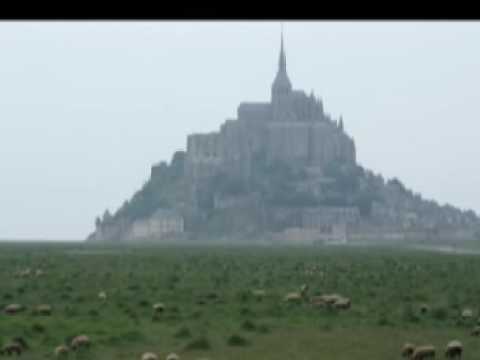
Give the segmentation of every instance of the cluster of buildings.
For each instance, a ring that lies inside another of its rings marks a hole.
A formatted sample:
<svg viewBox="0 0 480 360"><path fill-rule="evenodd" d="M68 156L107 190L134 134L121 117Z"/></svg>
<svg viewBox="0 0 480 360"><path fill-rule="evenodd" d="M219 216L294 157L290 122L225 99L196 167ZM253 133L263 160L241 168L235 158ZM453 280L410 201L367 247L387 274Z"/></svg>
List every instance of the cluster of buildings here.
<svg viewBox="0 0 480 360"><path fill-rule="evenodd" d="M182 153L181 198L172 209L160 208L149 217L127 221L123 219L113 223L99 223L90 239L109 240L119 238L131 240L160 239L171 238L193 230L209 219L202 207L202 199L211 192L212 179L221 176L233 179L247 188L255 174L260 160L268 164L285 163L304 170L305 177L297 186L308 193L315 194L330 181L325 175L326 166L333 163L356 166L356 152L354 140L345 132L343 118L333 119L324 112L322 101L315 96L293 88L287 73L286 58L282 37L277 72L271 87L271 99L267 102L243 102L238 107L236 119L227 119L217 132L188 135L186 151ZM371 219L364 220L356 206L337 206L271 207L266 209L260 198L254 193L226 194L216 193L211 194L211 209L221 212L231 213L233 217L241 217L242 211L247 222L238 226L245 228L254 223L265 230L266 222L270 225L270 237L276 241L290 241L302 243L312 243L316 241L344 243L349 239L353 239L372 236L389 240L405 237L407 233L415 233L415 228L426 228L420 209L426 202L420 198L413 207L396 208L409 197L398 193L395 187L385 185L382 178L375 178L386 202L373 204ZM152 167L151 181L161 176L168 166L164 164ZM458 216L460 223L466 218L456 209L451 216ZM475 215L471 219L473 224L478 220ZM278 229L272 233L271 228Z"/></svg>

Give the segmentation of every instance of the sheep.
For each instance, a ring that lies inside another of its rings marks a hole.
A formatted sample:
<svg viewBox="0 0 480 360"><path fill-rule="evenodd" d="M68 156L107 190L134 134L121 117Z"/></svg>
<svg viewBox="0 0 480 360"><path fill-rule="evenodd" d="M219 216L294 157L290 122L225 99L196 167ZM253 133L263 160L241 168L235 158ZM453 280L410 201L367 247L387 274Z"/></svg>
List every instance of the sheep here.
<svg viewBox="0 0 480 360"><path fill-rule="evenodd" d="M476 326L472 329L471 334L473 336L479 336L480 334L480 326L476 325L478 326Z"/></svg>
<svg viewBox="0 0 480 360"><path fill-rule="evenodd" d="M178 360L181 358L175 353L171 353L167 355L166 360Z"/></svg>
<svg viewBox="0 0 480 360"><path fill-rule="evenodd" d="M18 356L22 354L23 350L22 346L19 343L15 342L11 342L6 344L1 348L0 353L2 355L11 355L15 353Z"/></svg>
<svg viewBox="0 0 480 360"><path fill-rule="evenodd" d="M421 360L430 358L434 359L435 357L435 353L436 351L434 346L432 345L426 345L422 346L416 347L411 357L412 360Z"/></svg>
<svg viewBox="0 0 480 360"><path fill-rule="evenodd" d="M266 298L266 291L264 290L252 290L252 295L259 300L264 298L265 296Z"/></svg>
<svg viewBox="0 0 480 360"><path fill-rule="evenodd" d="M16 314L24 310L25 308L25 307L19 304L10 304L5 307L4 310L5 313L11 315Z"/></svg>
<svg viewBox="0 0 480 360"><path fill-rule="evenodd" d="M401 355L401 356L406 358L410 358L414 352L415 348L415 345L411 343L405 343L402 348Z"/></svg>
<svg viewBox="0 0 480 360"><path fill-rule="evenodd" d="M158 360L158 356L155 354L151 352L147 352L147 353L142 354L141 360Z"/></svg>
<svg viewBox="0 0 480 360"><path fill-rule="evenodd" d="M2 355L12 355L14 352L17 356L21 355L24 350L28 349L28 347L24 339L20 337L16 337L10 342L6 344L1 348L0 353Z"/></svg>
<svg viewBox="0 0 480 360"><path fill-rule="evenodd" d="M348 301L343 301L346 300L350 300L346 298L345 298L338 294L327 294L329 295L324 295L312 297L310 301L312 305L320 306L329 305L334 305L339 302L342 303L341 307L343 306L347 306Z"/></svg>
<svg viewBox="0 0 480 360"><path fill-rule="evenodd" d="M324 302L328 305L332 305L336 303L338 301L342 299L342 296L338 294L329 294L327 295L323 295L322 298Z"/></svg>
<svg viewBox="0 0 480 360"><path fill-rule="evenodd" d="M40 269L36 269L35 274L34 272L35 277L39 277L45 275L44 271Z"/></svg>
<svg viewBox="0 0 480 360"><path fill-rule="evenodd" d="M55 357L62 357L67 356L69 352L69 348L65 345L60 345L55 348L54 353Z"/></svg>
<svg viewBox="0 0 480 360"><path fill-rule="evenodd" d="M52 311L52 307L50 305L46 304L41 304L43 305L39 305L35 308L34 312L36 315L40 315L47 316L51 315Z"/></svg>
<svg viewBox="0 0 480 360"><path fill-rule="evenodd" d="M461 316L464 320L471 319L473 316L473 311L471 309L467 308L462 311Z"/></svg>
<svg viewBox="0 0 480 360"><path fill-rule="evenodd" d="M71 348L74 350L76 350L82 347L90 348L91 342L88 336L84 335L79 335L72 339L71 344Z"/></svg>
<svg viewBox="0 0 480 360"><path fill-rule="evenodd" d="M461 358L463 350L463 346L461 342L457 340L451 340L447 345L445 351L445 357L451 359L458 358L456 357Z"/></svg>
<svg viewBox="0 0 480 360"><path fill-rule="evenodd" d="M337 301L333 304L335 308L340 309L349 309L351 305L351 302L349 298L340 298L342 299L337 299Z"/></svg>
<svg viewBox="0 0 480 360"><path fill-rule="evenodd" d="M107 299L107 295L105 291L101 291L100 293L99 291L98 298L102 301L106 301Z"/></svg>
<svg viewBox="0 0 480 360"><path fill-rule="evenodd" d="M18 271L15 275L17 277L23 278L31 276L32 272L30 268L29 268L22 270Z"/></svg>
<svg viewBox="0 0 480 360"><path fill-rule="evenodd" d="M152 307L155 313L162 313L165 309L165 305L162 303L155 303Z"/></svg>
<svg viewBox="0 0 480 360"><path fill-rule="evenodd" d="M284 298L284 301L289 302L299 302L303 300L303 295L297 292L292 292L287 294L286 294Z"/></svg>

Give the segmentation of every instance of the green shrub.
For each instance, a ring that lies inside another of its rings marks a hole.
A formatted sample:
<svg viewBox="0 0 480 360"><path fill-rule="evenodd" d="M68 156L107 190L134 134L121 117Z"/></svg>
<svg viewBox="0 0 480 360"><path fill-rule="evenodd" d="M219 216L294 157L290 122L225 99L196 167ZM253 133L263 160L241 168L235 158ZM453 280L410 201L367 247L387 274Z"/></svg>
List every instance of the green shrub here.
<svg viewBox="0 0 480 360"><path fill-rule="evenodd" d="M434 308L432 311L432 317L437 320L442 320L440 321L446 320L448 316L448 312L446 308L442 307L437 307L439 308Z"/></svg>
<svg viewBox="0 0 480 360"><path fill-rule="evenodd" d="M413 308L410 304L406 304L408 305L404 306L402 314L402 319L407 322L416 323L417 323L421 320L420 319L413 309Z"/></svg>
<svg viewBox="0 0 480 360"><path fill-rule="evenodd" d="M209 350L211 349L211 345L209 341L206 337L202 336L202 337L196 339L190 342L185 346L185 350Z"/></svg>
<svg viewBox="0 0 480 360"><path fill-rule="evenodd" d="M41 324L37 323L34 323L32 326L32 331L36 332L37 333L44 333L45 331L45 326Z"/></svg>
<svg viewBox="0 0 480 360"><path fill-rule="evenodd" d="M191 331L186 327L184 326L180 328L174 335L175 338L190 338L191 336Z"/></svg>
<svg viewBox="0 0 480 360"><path fill-rule="evenodd" d="M267 334L265 333L270 333L270 329L267 325L263 324L261 324L257 326L256 329L258 333Z"/></svg>
<svg viewBox="0 0 480 360"><path fill-rule="evenodd" d="M245 346L249 345L249 341L241 336L239 335L233 334L235 335L231 335L227 340L227 344L230 346Z"/></svg>
<svg viewBox="0 0 480 360"><path fill-rule="evenodd" d="M143 300L140 300L138 304L139 304L139 306L143 307L147 307L151 304L150 303L148 300L144 299L141 299Z"/></svg>
<svg viewBox="0 0 480 360"><path fill-rule="evenodd" d="M257 327L256 326L253 322L249 320L246 320L242 323L241 327L243 330L250 331L255 331Z"/></svg>

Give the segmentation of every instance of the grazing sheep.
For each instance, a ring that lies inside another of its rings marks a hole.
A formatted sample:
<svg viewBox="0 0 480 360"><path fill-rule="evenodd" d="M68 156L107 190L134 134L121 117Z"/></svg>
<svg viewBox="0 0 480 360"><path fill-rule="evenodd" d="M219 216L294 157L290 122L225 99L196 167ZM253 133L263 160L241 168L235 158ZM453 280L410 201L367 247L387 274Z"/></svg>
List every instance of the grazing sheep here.
<svg viewBox="0 0 480 360"><path fill-rule="evenodd" d="M266 291L264 290L253 290L252 293L253 296L258 299L262 299L262 298L266 297Z"/></svg>
<svg viewBox="0 0 480 360"><path fill-rule="evenodd" d="M157 303L152 306L152 307L155 313L162 313L165 309L165 305L162 303Z"/></svg>
<svg viewBox="0 0 480 360"><path fill-rule="evenodd" d="M467 308L462 311L461 316L464 320L471 319L473 316L473 311L471 309Z"/></svg>
<svg viewBox="0 0 480 360"><path fill-rule="evenodd" d="M28 347L24 339L20 337L16 337L18 338L15 338L10 342L6 344L1 348L0 353L2 355L11 355L15 353L17 356L21 355L24 350L28 349Z"/></svg>
<svg viewBox="0 0 480 360"><path fill-rule="evenodd" d="M35 309L34 312L36 315L49 316L50 316L52 312L52 308L50 305L46 304L40 304L42 305L38 305Z"/></svg>
<svg viewBox="0 0 480 360"><path fill-rule="evenodd" d="M430 345L426 345L422 346L416 347L412 355L411 359L414 360L421 360L430 358L433 359L435 358L435 353L436 351L434 346Z"/></svg>
<svg viewBox="0 0 480 360"><path fill-rule="evenodd" d="M284 298L284 301L289 302L299 302L303 300L303 295L297 292L292 292L287 294L286 294Z"/></svg>
<svg viewBox="0 0 480 360"><path fill-rule="evenodd" d="M151 352L147 352L142 355L141 360L158 360L158 356L155 354Z"/></svg>
<svg viewBox="0 0 480 360"><path fill-rule="evenodd" d="M39 269L36 269L35 274L34 273L35 277L39 277L44 275L45 274L43 270Z"/></svg>
<svg viewBox="0 0 480 360"><path fill-rule="evenodd" d="M311 298L311 303L314 305L320 306L329 305L335 305L335 303L344 301L349 299L345 298L338 294L325 294L327 295L316 296Z"/></svg>
<svg viewBox="0 0 480 360"><path fill-rule="evenodd" d="M181 358L175 353L171 353L167 355L166 360L178 360Z"/></svg>
<svg viewBox="0 0 480 360"><path fill-rule="evenodd" d="M85 347L85 348L89 348L91 344L89 337L85 335L80 335L73 338L73 340L71 342L71 348L74 350Z"/></svg>
<svg viewBox="0 0 480 360"><path fill-rule="evenodd" d="M23 351L23 347L19 344L15 342L11 342L6 344L1 348L0 353L2 355L11 355L15 354L19 356L20 355L21 355Z"/></svg>
<svg viewBox="0 0 480 360"><path fill-rule="evenodd" d="M31 276L32 272L30 268L29 268L22 270L18 271L15 275L17 277L23 278Z"/></svg>
<svg viewBox="0 0 480 360"><path fill-rule="evenodd" d="M342 299L342 296L338 294L326 294L328 295L323 295L323 299L326 304L331 305L335 304L337 302Z"/></svg>
<svg viewBox="0 0 480 360"><path fill-rule="evenodd" d="M107 295L105 291L101 291L100 293L99 291L98 298L102 301L106 301L107 299Z"/></svg>
<svg viewBox="0 0 480 360"><path fill-rule="evenodd" d="M415 348L415 345L411 343L405 343L403 347L402 346L401 356L406 358L410 358L414 352Z"/></svg>
<svg viewBox="0 0 480 360"><path fill-rule="evenodd" d="M55 357L62 357L67 356L69 352L69 348L65 345L60 345L55 348L54 353Z"/></svg>
<svg viewBox="0 0 480 360"><path fill-rule="evenodd" d="M349 309L351 305L351 302L349 298L339 298L341 299L337 299L337 301L333 304L335 308L340 309Z"/></svg>
<svg viewBox="0 0 480 360"><path fill-rule="evenodd" d="M476 325L478 326L476 326L472 329L471 334L473 336L480 336L480 326Z"/></svg>
<svg viewBox="0 0 480 360"><path fill-rule="evenodd" d="M5 307L4 310L5 313L11 315L16 314L24 310L25 308L25 307L19 304L10 304Z"/></svg>
<svg viewBox="0 0 480 360"><path fill-rule="evenodd" d="M447 345L445 351L445 357L451 359L458 358L456 357L461 358L463 350L463 346L461 342L457 340L451 340Z"/></svg>

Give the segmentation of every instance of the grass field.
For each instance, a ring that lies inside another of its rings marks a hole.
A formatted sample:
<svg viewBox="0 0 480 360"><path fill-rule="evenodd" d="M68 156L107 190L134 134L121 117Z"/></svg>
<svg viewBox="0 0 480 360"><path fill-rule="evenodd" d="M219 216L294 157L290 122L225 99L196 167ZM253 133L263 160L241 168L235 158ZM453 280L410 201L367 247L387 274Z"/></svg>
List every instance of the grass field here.
<svg viewBox="0 0 480 360"><path fill-rule="evenodd" d="M53 349L72 337L81 334L87 334L94 344L90 349L71 354L70 359L140 359L142 352L151 351L158 353L163 360L169 352L176 352L182 359L294 359L299 360L322 359L375 360L400 359L400 350L405 341L421 344L431 343L437 347L438 357L443 357L443 349L449 340L458 339L465 345L464 359L478 359L480 355L480 338L471 336L470 331L477 322L480 306L480 256L440 254L429 252L400 249L329 247L199 247L114 247L79 244L0 244L0 302L2 306L14 303L25 305L28 310L16 315L0 314L0 342L4 343L16 336L23 336L31 347L21 357L34 360L53 358ZM350 309L315 308L307 303L292 304L283 302L284 294L298 289L304 283L310 285L309 294L340 293L353 301ZM26 268L45 270L45 276L20 278L13 276L18 271ZM52 316L35 316L32 310L37 304L52 304ZM157 317L153 316L152 305L158 302L165 303L165 311ZM462 321L460 313L466 307L474 309L474 318ZM255 289L264 289L268 295L262 300L255 299L250 292ZM97 296L101 290L107 293L107 301L103 302ZM421 304L430 306L426 314L420 312Z"/></svg>

